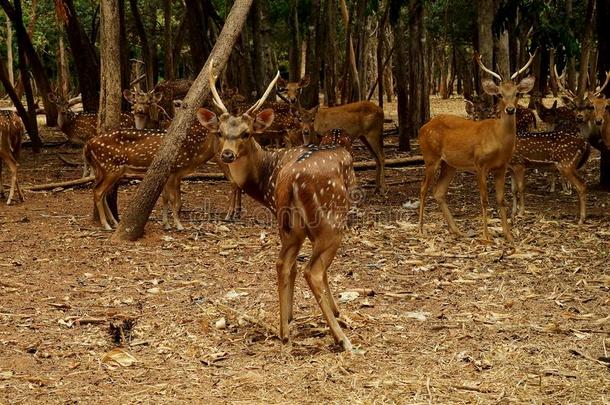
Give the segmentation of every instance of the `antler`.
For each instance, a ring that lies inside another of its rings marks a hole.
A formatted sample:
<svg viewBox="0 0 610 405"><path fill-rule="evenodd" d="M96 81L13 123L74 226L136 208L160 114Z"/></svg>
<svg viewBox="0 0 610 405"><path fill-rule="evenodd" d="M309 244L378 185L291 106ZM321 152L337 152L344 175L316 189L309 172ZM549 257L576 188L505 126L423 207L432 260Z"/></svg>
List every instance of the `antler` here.
<svg viewBox="0 0 610 405"><path fill-rule="evenodd" d="M217 91L216 86L216 78L213 73L214 61L212 58L210 62L209 78L210 88L212 95L212 100L216 106L218 108L224 113L228 113L228 109L225 106L222 100Z"/></svg>
<svg viewBox="0 0 610 405"><path fill-rule="evenodd" d="M245 114L249 114L258 110L263 104L271 92L280 76L280 72L278 71L275 77L269 85L262 97L252 106L245 112Z"/></svg>
<svg viewBox="0 0 610 405"><path fill-rule="evenodd" d="M511 76L511 80L513 80L521 74L526 71L533 62L536 52L535 50L534 53L530 54L530 58L526 64L520 69Z"/></svg>
<svg viewBox="0 0 610 405"><path fill-rule="evenodd" d="M610 81L610 71L607 71L606 74L606 79L602 86L597 90L596 90L594 94L596 97L600 95L606 87Z"/></svg>
<svg viewBox="0 0 610 405"><path fill-rule="evenodd" d="M561 91L567 94L572 98L576 98L576 94L575 94L570 90L565 88L561 82L561 77L558 75L556 65L553 65L553 72L555 76L557 84Z"/></svg>
<svg viewBox="0 0 610 405"><path fill-rule="evenodd" d="M498 80L503 81L503 79L501 75L491 70L486 67L485 66L481 60L481 55L478 53L475 54L475 59L482 70L497 78Z"/></svg>

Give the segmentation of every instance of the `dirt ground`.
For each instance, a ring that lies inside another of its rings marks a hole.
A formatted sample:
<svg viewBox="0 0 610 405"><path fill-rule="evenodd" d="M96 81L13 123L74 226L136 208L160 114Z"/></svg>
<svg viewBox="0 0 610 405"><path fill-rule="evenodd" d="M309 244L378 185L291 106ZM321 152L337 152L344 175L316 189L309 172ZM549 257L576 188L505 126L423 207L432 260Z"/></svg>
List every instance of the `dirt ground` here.
<svg viewBox="0 0 610 405"><path fill-rule="evenodd" d="M495 240L490 246L480 242L481 226L478 190L473 175L457 175L450 190L449 204L467 238L452 238L434 200L429 195L424 236L416 231L417 211L411 204L417 200L422 167L387 169L388 196L373 195L374 171L356 173L365 198L357 207L338 255L329 272L333 294L339 299L345 333L364 353L357 355L344 354L335 346L318 307L303 278L299 276L295 294L295 319L291 326L292 345L282 345L273 333L279 322L275 264L279 244L273 218L249 198L245 198L245 216L236 222L223 222L230 189L228 182L184 182L183 232L163 231L159 208L154 212L142 241L116 244L91 221L92 197L90 186L41 192L26 192L27 201L10 207L0 202L0 403L172 403L176 402L285 403L610 403L610 194L595 190L599 156L595 152L583 172L590 187L587 204L588 218L583 226L576 225L577 196L548 192L549 173L527 173L526 215L514 222L515 252L505 245L494 209L492 225ZM79 149L65 146L47 148L35 157L27 147L22 156L21 176L22 186L79 178L82 168L66 166L57 155L79 160ZM123 211L137 188L134 181L121 187L118 200ZM434 101L432 110L462 110L462 100ZM387 157L398 157L395 137L386 138ZM371 158L361 145L355 149L359 160ZM310 248L307 244L298 262L302 265ZM214 164L203 169L216 173Z"/></svg>

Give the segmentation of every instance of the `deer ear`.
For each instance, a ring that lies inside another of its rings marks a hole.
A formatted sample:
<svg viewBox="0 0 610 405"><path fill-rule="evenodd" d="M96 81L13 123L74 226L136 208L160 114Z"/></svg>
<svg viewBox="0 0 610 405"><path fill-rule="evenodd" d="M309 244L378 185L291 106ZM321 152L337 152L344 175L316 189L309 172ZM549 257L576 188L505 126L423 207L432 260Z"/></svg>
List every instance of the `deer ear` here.
<svg viewBox="0 0 610 405"><path fill-rule="evenodd" d="M474 105L471 101L467 100L465 100L465 110L468 115L473 115L474 111Z"/></svg>
<svg viewBox="0 0 610 405"><path fill-rule="evenodd" d="M309 86L310 82L310 78L309 74L305 74L300 80L298 86L300 87L298 88L303 88Z"/></svg>
<svg viewBox="0 0 610 405"><path fill-rule="evenodd" d="M521 80L517 86L517 88L518 92L523 94L527 93L532 90L535 83L535 77L531 76L530 76Z"/></svg>
<svg viewBox="0 0 610 405"><path fill-rule="evenodd" d="M199 108L197 113L197 117L202 126L208 130L212 132L217 132L219 127L219 122L217 117L215 113L205 108Z"/></svg>
<svg viewBox="0 0 610 405"><path fill-rule="evenodd" d="M261 133L265 131L273 122L274 118L274 113L273 109L265 109L258 113L255 119L253 124L253 128L255 133Z"/></svg>
<svg viewBox="0 0 610 405"><path fill-rule="evenodd" d="M131 91L132 90L127 89L123 90L123 95L124 97L128 102L133 104L135 101L134 96L135 98L135 94Z"/></svg>
<svg viewBox="0 0 610 405"><path fill-rule="evenodd" d="M498 95L499 93L499 87L491 80L486 80L482 82L482 84L483 90L488 94L493 96L494 95Z"/></svg>
<svg viewBox="0 0 610 405"><path fill-rule="evenodd" d="M163 97L163 93L159 91L153 93L153 100L156 104L157 103L161 101Z"/></svg>

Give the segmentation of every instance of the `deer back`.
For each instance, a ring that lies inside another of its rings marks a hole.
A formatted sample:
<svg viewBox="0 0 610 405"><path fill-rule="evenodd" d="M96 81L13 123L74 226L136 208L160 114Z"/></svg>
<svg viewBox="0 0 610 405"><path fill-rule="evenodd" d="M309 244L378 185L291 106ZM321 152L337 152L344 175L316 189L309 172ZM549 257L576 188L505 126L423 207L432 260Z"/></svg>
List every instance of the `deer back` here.
<svg viewBox="0 0 610 405"><path fill-rule="evenodd" d="M567 167L572 166L579 169L587 161L590 151L590 145L588 140L579 136L579 131L571 128L560 128L552 131L539 132L519 131L517 134L517 141L514 155L511 160L511 165L539 166L554 165L561 167Z"/></svg>
<svg viewBox="0 0 610 405"><path fill-rule="evenodd" d="M339 146L344 148L353 155L352 146L352 139L349 134L345 130L341 129L332 129L322 134L320 142L320 146Z"/></svg>
<svg viewBox="0 0 610 405"><path fill-rule="evenodd" d="M314 124L315 131L320 134L336 128L343 128L354 139L362 136L366 132L373 129L383 130L383 110L374 103L367 101L361 101L340 106L323 108L318 109Z"/></svg>

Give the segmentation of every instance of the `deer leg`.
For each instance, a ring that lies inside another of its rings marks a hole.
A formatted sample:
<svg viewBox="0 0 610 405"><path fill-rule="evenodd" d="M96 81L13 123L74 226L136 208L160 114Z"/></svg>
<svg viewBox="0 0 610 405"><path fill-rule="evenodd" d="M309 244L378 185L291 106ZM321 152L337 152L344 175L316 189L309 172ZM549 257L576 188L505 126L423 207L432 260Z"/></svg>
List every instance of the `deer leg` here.
<svg viewBox="0 0 610 405"><path fill-rule="evenodd" d="M442 160L440 164L441 168L439 178L433 192L435 199L439 205L442 212L448 224L450 230L454 235L462 236L449 210L446 200L447 191L455 173L456 169L450 166Z"/></svg>
<svg viewBox="0 0 610 405"><path fill-rule="evenodd" d="M489 203L488 196L488 189L487 184L488 170L479 166L477 173L477 178L480 192L481 206L482 210L483 232L483 240L489 241L490 239L487 222L487 212Z"/></svg>
<svg viewBox="0 0 610 405"><path fill-rule="evenodd" d="M550 193L555 193L556 187L556 175L554 172L550 172L551 181L550 188Z"/></svg>
<svg viewBox="0 0 610 405"><path fill-rule="evenodd" d="M564 177L576 190L578 194L579 202L579 219L578 224L581 225L584 223L586 216L586 185L579 177L577 172L575 168L571 167L559 166L560 171Z"/></svg>
<svg viewBox="0 0 610 405"><path fill-rule="evenodd" d="M278 280L278 289L280 308L280 339L286 343L289 339L289 324L292 319L293 295L297 268L296 267L296 260L304 239L303 235L295 230L285 232L280 229L280 234L282 241L282 245L279 256L276 263L276 267Z"/></svg>
<svg viewBox="0 0 610 405"><path fill-rule="evenodd" d="M116 221L109 208L106 199L106 194L121 176L112 175L100 176L100 179L94 188L93 192L94 204L98 211L98 213L102 227L106 230L112 230L112 228L108 222L108 217L110 217L112 221L116 222Z"/></svg>
<svg viewBox="0 0 610 405"><path fill-rule="evenodd" d="M435 162L430 164L426 163L424 174L424 178L421 185L420 190L420 198L419 217L419 221L420 233L423 233L423 227L424 209L426 200L426 196L428 192L429 187L434 175L438 168L440 161Z"/></svg>
<svg viewBox="0 0 610 405"><path fill-rule="evenodd" d="M513 219L516 215L523 216L524 214L524 189L525 167L519 165L512 168L512 181L513 203L513 209L512 213ZM518 198L518 204L517 201L517 196Z"/></svg>
<svg viewBox="0 0 610 405"><path fill-rule="evenodd" d="M181 180L178 176L174 178L170 178L169 184L171 187L169 190L170 201L174 220L174 224L177 230L181 231L184 230L184 226L181 223L179 216L181 209L182 204L181 197L181 192L180 188L181 184Z"/></svg>
<svg viewBox="0 0 610 405"><path fill-rule="evenodd" d="M324 282L325 274L335 255L341 243L341 238L334 238L332 241L319 239L313 241L313 253L311 258L304 271L304 275L315 297L330 328L336 343L340 343L346 351L353 351L351 343L340 327L327 296L332 293L326 290L327 288Z"/></svg>
<svg viewBox="0 0 610 405"><path fill-rule="evenodd" d="M376 185L375 192L383 193L385 190L385 160L383 146L383 141L380 133L374 132L375 133L370 133L361 138L366 146L373 155L376 162Z"/></svg>
<svg viewBox="0 0 610 405"><path fill-rule="evenodd" d="M167 182L162 192L162 206L163 204L162 213L162 220L163 226L165 230L169 230L171 228L169 224L168 214L169 208L168 209L170 199L168 194L167 187L168 189L168 185Z"/></svg>
<svg viewBox="0 0 610 405"><path fill-rule="evenodd" d="M18 165L16 161L12 155L8 154L5 158L5 161L9 170L11 173L11 184L6 204L9 205L11 204L14 194L16 188L18 190L18 194L23 201L23 195L22 195L17 182L17 173Z"/></svg>
<svg viewBox="0 0 610 405"><path fill-rule="evenodd" d="M494 174L496 199L499 210L503 230L506 238L508 242L514 242L511 234L510 226L508 222L506 205L504 197L505 192L505 188L506 168L501 168L503 169L496 170Z"/></svg>

